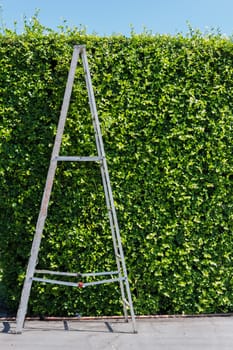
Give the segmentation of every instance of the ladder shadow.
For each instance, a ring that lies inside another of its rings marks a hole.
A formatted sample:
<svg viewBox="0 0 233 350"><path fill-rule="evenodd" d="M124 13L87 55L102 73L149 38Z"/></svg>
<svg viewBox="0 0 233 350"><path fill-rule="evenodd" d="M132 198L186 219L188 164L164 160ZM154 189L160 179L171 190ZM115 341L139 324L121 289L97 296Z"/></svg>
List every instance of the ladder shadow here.
<svg viewBox="0 0 233 350"><path fill-rule="evenodd" d="M65 322L64 320L64 328L65 330L81 332L105 333L124 334L132 334L134 333L132 329L132 324L124 321L111 322L107 321L100 321L97 323L93 324L92 325L90 321L81 321L79 325L82 327L79 327L77 322L75 329L72 324L71 322L71 328L66 320ZM98 327L102 327L101 329Z"/></svg>
<svg viewBox="0 0 233 350"><path fill-rule="evenodd" d="M133 330L131 330L132 326L131 324L123 321L119 322L100 321L96 322L88 321L69 322L65 320L58 325L52 325L52 321L50 324L43 324L43 321L41 321L41 324L39 323L33 325L27 322L24 329L23 328L23 333L32 331L45 332L55 331L58 332L67 332L90 333L123 334L134 334ZM10 325L8 328L7 324L4 328L4 333L11 333ZM130 331L129 329L130 326Z"/></svg>
<svg viewBox="0 0 233 350"><path fill-rule="evenodd" d="M92 321L83 321L75 323L72 322L68 323L68 321L63 321L64 327L65 330L81 332L111 333L120 334L130 334L134 333L132 329L132 325L131 322L125 322L124 320L113 322L105 321L101 320L103 321L94 321L92 324ZM101 329L99 328L102 327Z"/></svg>

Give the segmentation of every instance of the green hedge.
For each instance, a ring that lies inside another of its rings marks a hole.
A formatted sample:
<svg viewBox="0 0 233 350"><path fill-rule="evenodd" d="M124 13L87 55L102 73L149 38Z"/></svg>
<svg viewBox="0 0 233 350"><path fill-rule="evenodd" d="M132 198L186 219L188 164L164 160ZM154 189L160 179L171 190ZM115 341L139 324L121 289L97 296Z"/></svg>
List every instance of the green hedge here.
<svg viewBox="0 0 233 350"><path fill-rule="evenodd" d="M217 35L202 35L196 32L189 36L142 35L102 37L87 34L78 30L65 30L58 33L43 28L35 19L30 26L26 25L24 34L20 35L7 31L0 35L0 77L1 81L0 108L0 163L1 185L0 218L0 250L4 284L7 289L8 305L14 312L17 308L46 176L74 43L86 45L108 161L110 174L126 258L136 314L233 312L233 282L232 278L233 220L233 45L231 40ZM89 164L62 164L58 169L39 259L39 267L68 271L92 272L113 269L115 265L98 165ZM117 285L104 285L78 290L34 283L30 301L29 314L54 315L107 315L121 312L119 289ZM78 70L61 154L76 155L95 155L94 137L81 65Z"/></svg>

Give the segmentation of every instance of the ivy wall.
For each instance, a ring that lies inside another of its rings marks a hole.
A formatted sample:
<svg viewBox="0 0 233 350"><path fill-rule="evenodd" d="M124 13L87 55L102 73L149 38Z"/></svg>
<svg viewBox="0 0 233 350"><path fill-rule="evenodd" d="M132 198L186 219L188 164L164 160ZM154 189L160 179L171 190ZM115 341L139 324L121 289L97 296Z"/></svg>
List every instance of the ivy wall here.
<svg viewBox="0 0 233 350"><path fill-rule="evenodd" d="M86 45L110 173L112 187L117 210L136 314L233 312L233 281L232 277L233 223L233 42L218 35L202 35L196 32L188 36L142 35L101 37L86 34L78 30L68 30L58 33L45 29L35 20L20 36L9 30L0 35L0 77L1 81L0 108L0 265L3 272L2 282L7 290L8 306L14 313L17 308L46 177L74 43ZM116 269L98 164L80 164L63 162L58 168L41 247L38 267L64 271L91 272ZM118 285L114 284L89 287L82 290L73 288L39 284L34 282L30 300L29 315L102 315L119 314L122 310ZM78 69L63 141L61 155L96 155L94 137L81 63Z"/></svg>

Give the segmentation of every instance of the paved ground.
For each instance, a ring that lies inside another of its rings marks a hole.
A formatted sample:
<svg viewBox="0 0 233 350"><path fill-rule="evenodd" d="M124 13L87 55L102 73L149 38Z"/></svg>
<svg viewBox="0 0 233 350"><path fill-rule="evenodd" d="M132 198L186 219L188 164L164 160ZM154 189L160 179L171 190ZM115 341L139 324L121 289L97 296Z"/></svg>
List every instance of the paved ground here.
<svg viewBox="0 0 233 350"><path fill-rule="evenodd" d="M146 350L150 349L155 350L191 350L195 349L210 350L233 350L233 317L226 317L180 318L166 318L144 319L137 320L138 334L132 333L132 324L119 320L71 321L26 321L23 333L18 335L8 333L15 328L14 322L0 321L0 349L3 350L60 350L72 349L90 350L94 349L109 350L127 350L131 349L136 350Z"/></svg>

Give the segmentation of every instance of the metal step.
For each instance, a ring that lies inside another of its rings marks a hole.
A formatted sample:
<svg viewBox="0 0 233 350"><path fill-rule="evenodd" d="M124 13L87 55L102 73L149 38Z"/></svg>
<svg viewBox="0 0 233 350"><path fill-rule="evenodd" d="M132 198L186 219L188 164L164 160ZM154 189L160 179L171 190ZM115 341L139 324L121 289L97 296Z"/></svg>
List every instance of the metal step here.
<svg viewBox="0 0 233 350"><path fill-rule="evenodd" d="M85 162L98 161L102 161L103 159L103 157L93 156L58 156L54 158L54 160L59 161L81 161Z"/></svg>
<svg viewBox="0 0 233 350"><path fill-rule="evenodd" d="M64 272L54 271L42 269L42 270L37 269L36 268L35 273L40 274L44 274L44 275L48 274L53 275L67 276L76 277L92 277L108 275L115 275L120 273L118 271L94 272L88 273Z"/></svg>

